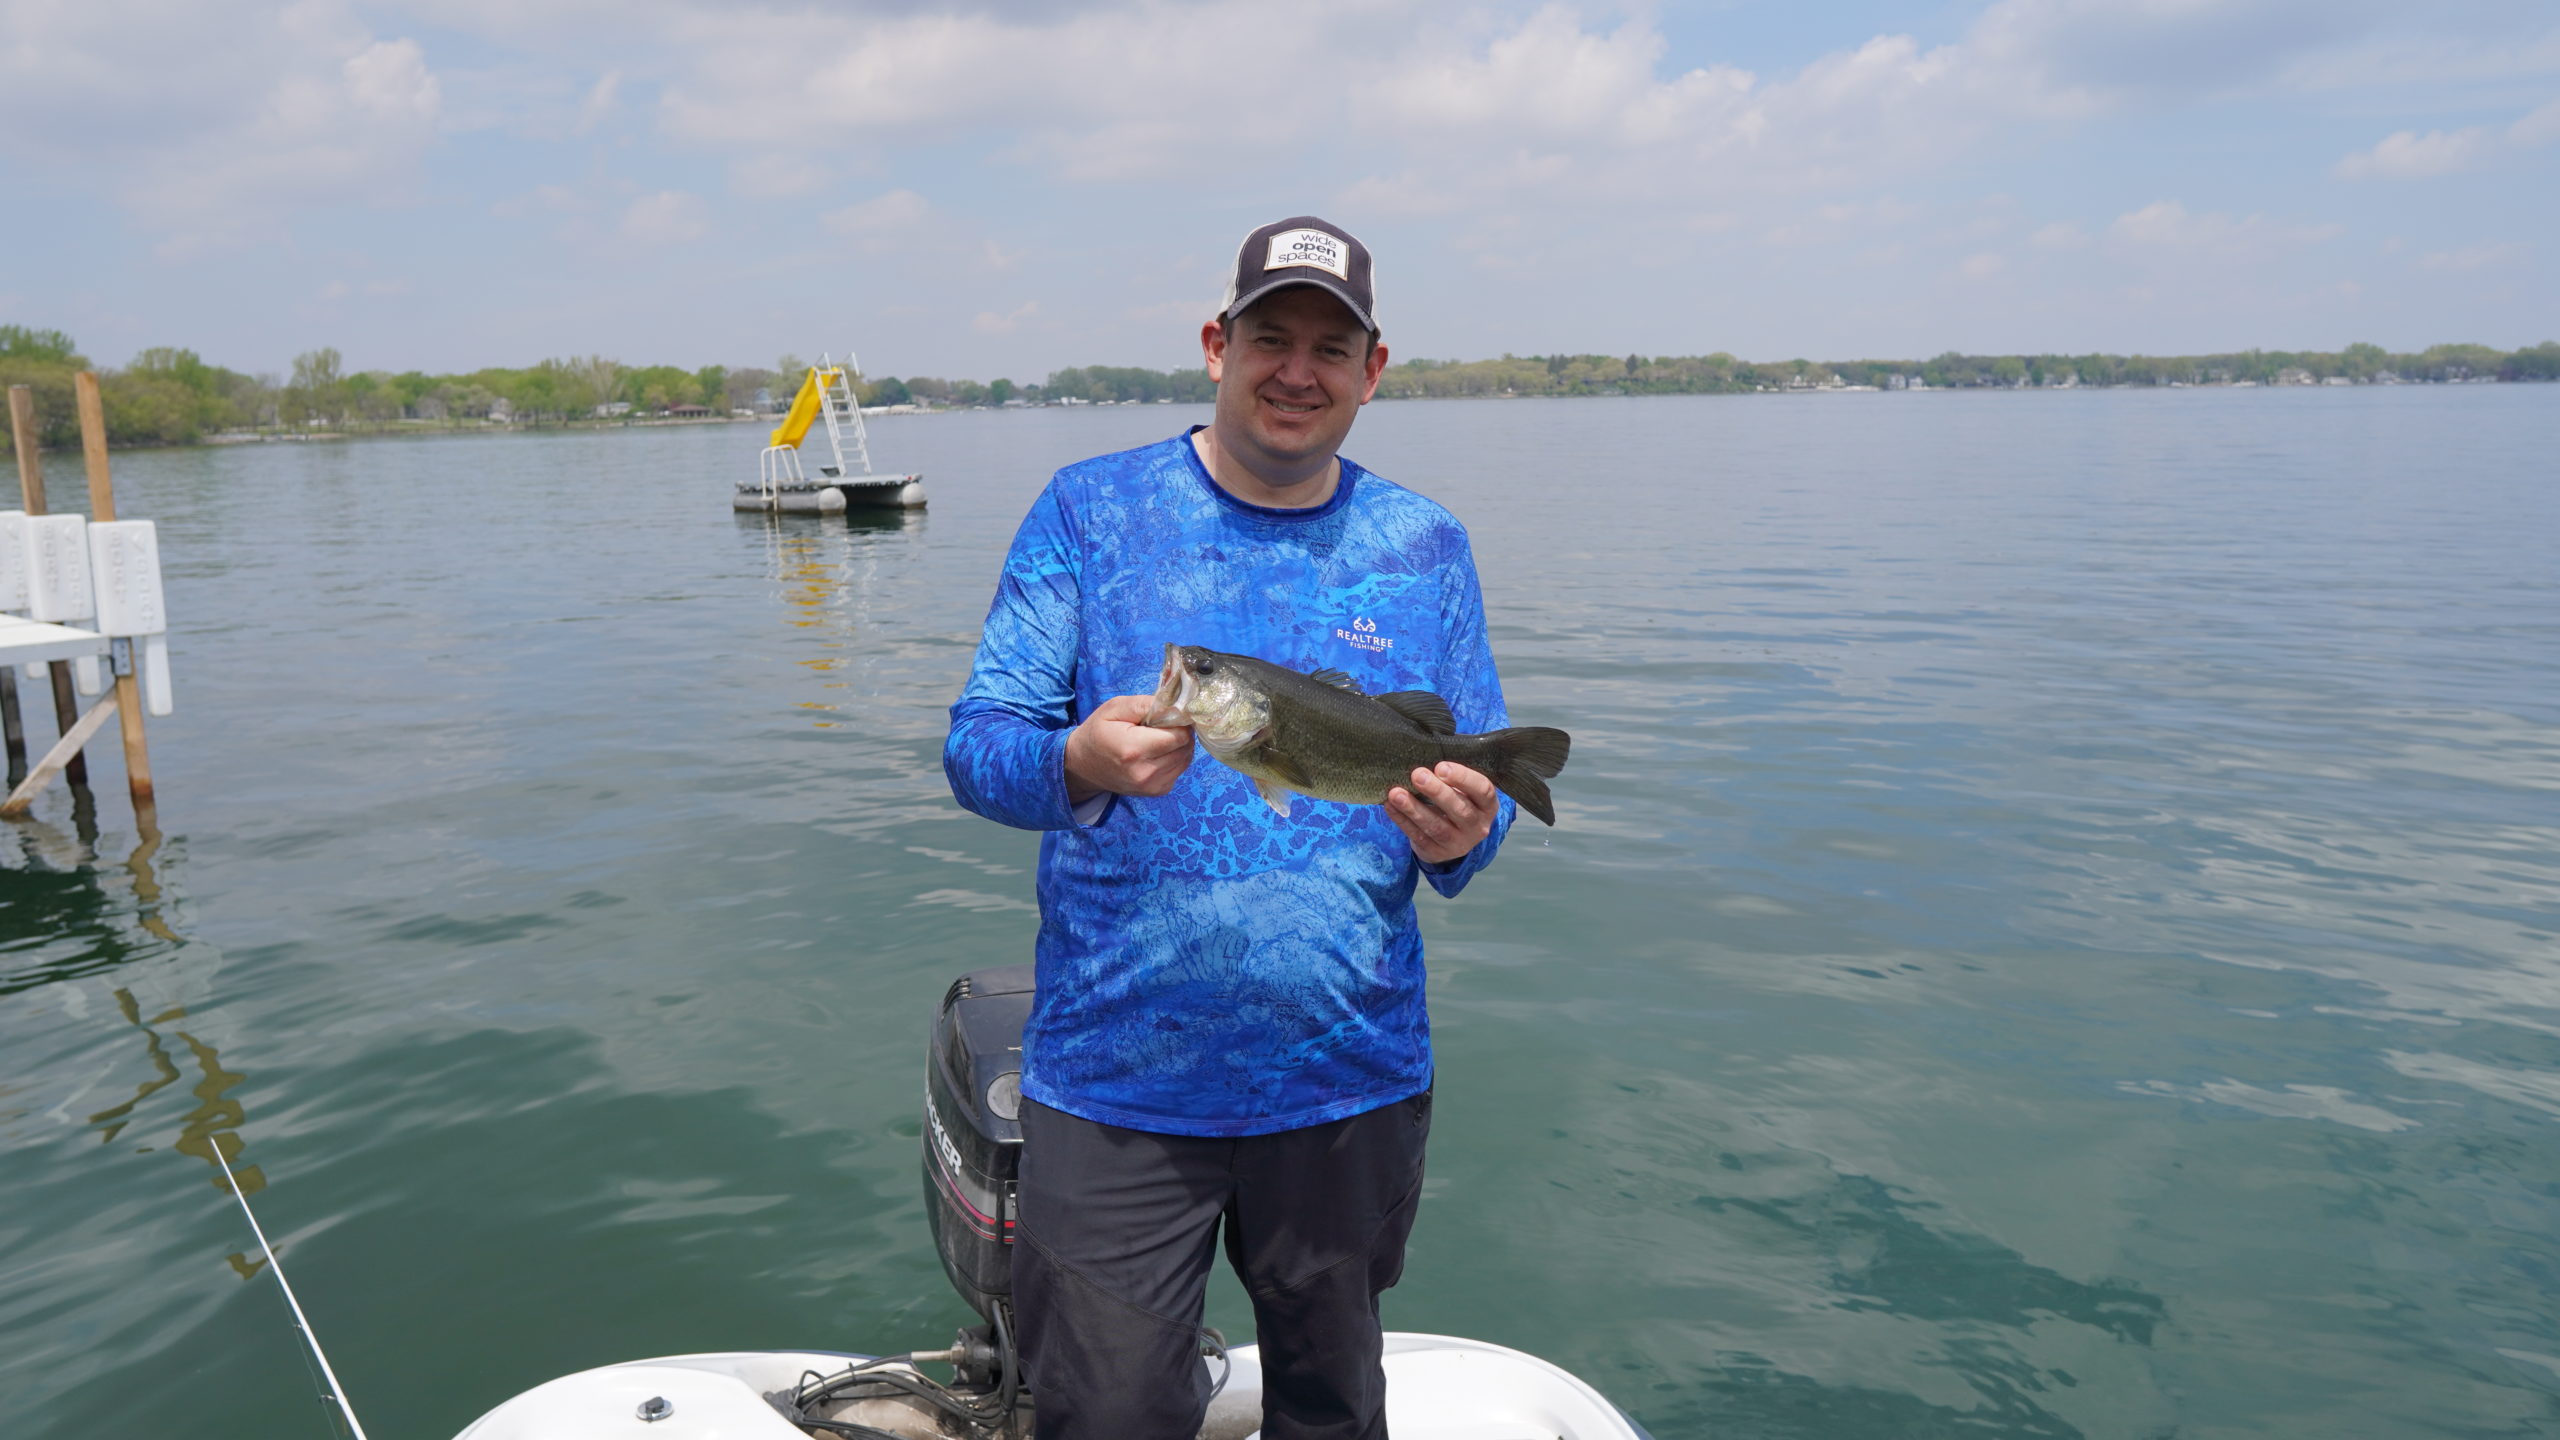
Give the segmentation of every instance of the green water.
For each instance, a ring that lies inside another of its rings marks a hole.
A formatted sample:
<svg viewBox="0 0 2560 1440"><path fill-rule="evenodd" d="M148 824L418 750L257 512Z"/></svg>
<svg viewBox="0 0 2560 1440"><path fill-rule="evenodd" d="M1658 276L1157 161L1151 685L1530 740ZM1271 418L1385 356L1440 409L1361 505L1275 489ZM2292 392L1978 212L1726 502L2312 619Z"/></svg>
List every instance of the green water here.
<svg viewBox="0 0 2560 1440"><path fill-rule="evenodd" d="M1576 732L1553 833L1529 825L1459 903L1425 897L1440 1071L1428 1198L1388 1324L1513 1344L1575 1368L1663 1437L2560 1435L2560 485L2560 387L1764 398L1379 405L1350 453L1454 507L1473 528L1515 717ZM123 509L161 522L180 708L153 729L164 839L138 845L109 746L91 809L57 791L0 842L0 1403L9 1436L327 1435L292 1329L209 1162L218 1142L264 1181L254 1198L369 1430L383 1440L441 1440L508 1395L567 1370L652 1354L727 1348L911 1349L965 1320L929 1249L915 1168L923 1019L954 971L1028 956L1033 838L966 816L944 792L938 746L1003 544L1049 469L1198 419L1157 406L888 420L874 434L884 464L927 472L933 510L885 526L732 516L725 492L759 443L746 426L120 455ZM1250 1329L1231 1285L1211 1319Z"/></svg>

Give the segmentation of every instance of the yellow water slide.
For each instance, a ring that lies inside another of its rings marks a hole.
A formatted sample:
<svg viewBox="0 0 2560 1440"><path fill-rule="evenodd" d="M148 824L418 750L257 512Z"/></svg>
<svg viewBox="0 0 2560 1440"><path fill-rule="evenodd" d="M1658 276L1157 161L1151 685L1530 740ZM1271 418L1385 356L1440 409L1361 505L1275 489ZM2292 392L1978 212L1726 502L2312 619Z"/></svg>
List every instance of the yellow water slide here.
<svg viewBox="0 0 2560 1440"><path fill-rule="evenodd" d="M819 369L811 367L781 425L772 432L768 445L799 447L820 412L822 401L822 393Z"/></svg>

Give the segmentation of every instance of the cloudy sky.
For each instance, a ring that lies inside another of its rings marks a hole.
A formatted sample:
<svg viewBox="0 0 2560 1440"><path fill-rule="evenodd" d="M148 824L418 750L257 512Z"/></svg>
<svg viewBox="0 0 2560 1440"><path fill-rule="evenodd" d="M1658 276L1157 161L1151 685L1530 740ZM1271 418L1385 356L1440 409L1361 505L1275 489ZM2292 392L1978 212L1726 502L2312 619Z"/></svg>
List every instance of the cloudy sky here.
<svg viewBox="0 0 2560 1440"><path fill-rule="evenodd" d="M299 350L335 344L354 368L455 369L596 351L634 363L769 363L776 354L858 347L870 372L1033 379L1068 363L1186 364L1243 230L1309 210L1358 232L1377 253L1383 325L1402 356L1570 352L1834 357L2030 350L2194 351L2472 340L2509 348L2560 333L2560 6L2535 0L2009 0L1992 3L1431 3L1427 0L1086 0L774 4L720 0L0 0L0 320L67 329L101 362L172 343L241 369L278 370Z"/></svg>

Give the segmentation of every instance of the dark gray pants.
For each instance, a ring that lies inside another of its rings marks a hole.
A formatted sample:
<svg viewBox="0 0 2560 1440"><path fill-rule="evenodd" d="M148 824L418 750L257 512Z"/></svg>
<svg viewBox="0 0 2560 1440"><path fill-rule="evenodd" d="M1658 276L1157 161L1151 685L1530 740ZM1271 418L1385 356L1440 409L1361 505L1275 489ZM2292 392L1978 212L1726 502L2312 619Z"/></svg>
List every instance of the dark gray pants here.
<svg viewBox="0 0 2560 1440"><path fill-rule="evenodd" d="M1206 1283L1221 1228L1227 1256L1253 1301L1264 1379L1264 1440L1383 1440L1386 1434L1378 1295L1398 1281L1419 1195L1432 1098L1426 1093L1329 1124L1258 1136L1211 1140L1114 1127L1024 1101L1013 1287L1018 1334L1034 1396L1038 1440L1192 1440L1202 1423L1210 1387L1197 1345Z"/></svg>

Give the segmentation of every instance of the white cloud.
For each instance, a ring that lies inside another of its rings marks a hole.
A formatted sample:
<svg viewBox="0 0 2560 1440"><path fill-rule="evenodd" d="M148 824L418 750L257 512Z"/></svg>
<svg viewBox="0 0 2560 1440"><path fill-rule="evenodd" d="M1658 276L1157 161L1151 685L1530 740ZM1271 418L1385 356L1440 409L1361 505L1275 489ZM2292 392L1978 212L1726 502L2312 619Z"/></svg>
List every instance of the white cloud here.
<svg viewBox="0 0 2560 1440"><path fill-rule="evenodd" d="M2163 257L2185 262L2212 260L2248 262L2268 259L2319 244L2341 233L2339 225L2287 225L2256 214L2240 219L2220 212L2189 212L2181 202L2163 200L2119 216L2109 227L2109 238L2119 253L2131 257Z"/></svg>
<svg viewBox="0 0 2560 1440"><path fill-rule="evenodd" d="M556 184L545 184L523 194L508 197L491 204L491 213L504 218L516 218L538 213L574 213L588 208L587 198L575 187Z"/></svg>
<svg viewBox="0 0 2560 1440"><path fill-rule="evenodd" d="M330 276L368 274L358 251L415 271L419 292L472 293L497 319L447 318L451 344L769 351L789 307L657 307L637 318L610 293L655 263L633 240L707 243L735 211L765 220L747 264L780 274L847 247L897 251L904 308L877 327L927 368L962 371L971 355L1164 363L1154 304L1213 283L1224 245L1263 210L1314 208L1374 235L1400 275L1397 327L1447 354L1547 347L1810 349L2073 343L2121 347L2298 342L2321 332L2351 282L2377 316L2421 309L2485 336L2548 295L2544 266L2474 239L2530 235L2547 204L2519 184L2486 216L2486 187L2443 185L2447 223L2390 259L2373 252L2393 215L2346 247L2313 215L2226 200L2269 164L2374 177L2512 164L2560 134L2560 14L2503 0L1988 0L1910 20L1925 36L1773 22L1768 61L1744 68L1715 25L1674 24L1653 0L1294 0L1284 26L1257 0L979 0L812 6L804 0L236 0L0 0L0 120L38 194L116 198L142 238L179 248L252 239L297 245L291 285L238 299L241 313L289 313ZM430 172L456 218L443 245L355 211L409 201ZM1530 278L1498 317L1466 302L1483 266ZM2250 123L2282 157L2245 162L2211 138ZM1113 217L1169 202L1177 217L1132 228ZM1238 103L1238 74L1291 104ZM2195 156L2192 178L2158 181L2173 154Z"/></svg>
<svg viewBox="0 0 2560 1440"><path fill-rule="evenodd" d="M2043 88L2091 107L2122 103L2137 96L2214 94L2266 83L2293 65L2353 36L2379 7L2370 0L2003 0L1986 11L1967 38L1972 48L2034 78Z"/></svg>
<svg viewBox="0 0 2560 1440"><path fill-rule="evenodd" d="M2495 145L2489 128L2476 126L2454 131L2394 132L2371 150L2343 157L2333 169L2338 176L2348 179L2409 179L2426 178L2473 168L2488 157Z"/></svg>
<svg viewBox="0 0 2560 1440"><path fill-rule="evenodd" d="M326 282L318 292L318 299L323 302L337 302L359 294L370 297L391 297L407 293L409 286L405 280L372 280L359 285L343 278Z"/></svg>
<svg viewBox="0 0 2560 1440"><path fill-rule="evenodd" d="M608 70L592 86L581 103L574 130L581 135L590 133L612 114L617 104L621 76L618 71Z"/></svg>
<svg viewBox="0 0 2560 1440"><path fill-rule="evenodd" d="M864 201L828 212L820 222L830 234L863 240L876 249L921 225L932 211L928 201L912 190L895 189Z"/></svg>
<svg viewBox="0 0 2560 1440"><path fill-rule="evenodd" d="M2523 147L2537 147L2560 139L2560 99L2556 99L2537 108L2512 124L2506 135L2511 144Z"/></svg>
<svg viewBox="0 0 2560 1440"><path fill-rule="evenodd" d="M988 335L1009 333L1015 330L1025 321L1035 316L1040 308L1036 300L1024 304L1001 316L992 311L982 311L973 318L972 327L978 333Z"/></svg>
<svg viewBox="0 0 2560 1440"><path fill-rule="evenodd" d="M1007 155L1074 181L1176 176L1329 150L1358 168L1341 198L1397 214L1436 214L1502 196L1548 193L1691 196L1704 184L1796 191L1946 158L2002 122L2083 113L2088 102L2043 86L2023 45L1923 47L1909 36L1882 35L1772 80L1728 64L1667 71L1668 41L1647 18L1597 24L1578 6L1556 3L1504 21L1476 15L1443 22L1427 4L1306 0L1276 29L1258 0L1140 1L1086 11L796 18L807 70L777 90L766 30L707 15L685 26L686 67L664 87L663 121L674 136L702 144L769 143L777 108L869 147L905 136L972 132L1004 138ZM1205 58L1251 54L1259 84L1291 95L1290 113L1321 123L1209 124L1233 108L1230 70ZM2007 14L2047 0L2011 0Z"/></svg>
<svg viewBox="0 0 2560 1440"><path fill-rule="evenodd" d="M1814 206L1811 211L1769 228L1762 237L1769 245L1786 247L1869 239L1878 232L1901 229L1920 216L1921 207L1888 195L1868 202L1835 202Z"/></svg>
<svg viewBox="0 0 2560 1440"><path fill-rule="evenodd" d="M1586 31L1578 14L1562 5L1550 5L1534 13L1513 32L1495 37L1482 51L1417 57L1407 62L1399 83L1377 97L1379 109L1405 124L1467 132L1500 125L1506 141L1539 144L1592 140L1621 146L1698 139L1731 127L1749 101L1755 80L1748 71L1722 66L1656 79L1665 41L1648 24L1631 20L1607 35Z"/></svg>
<svg viewBox="0 0 2560 1440"><path fill-rule="evenodd" d="M1996 252L1980 252L1967 257L1959 267L1962 274L1970 279L1987 279L2000 273L2007 265L2006 257Z"/></svg>
<svg viewBox="0 0 2560 1440"><path fill-rule="evenodd" d="M733 162L730 171L730 186L741 196L753 199L787 198L814 193L824 187L828 177L827 168L814 157L798 150L762 151Z"/></svg>
<svg viewBox="0 0 2560 1440"><path fill-rule="evenodd" d="M157 6L142 14L129 5L16 3L0 13L0 128L23 138L20 159L97 177L158 237L165 256L282 233L288 212L311 205L394 202L407 197L421 159L440 139L444 89L416 40L376 38L339 0L303 0L260 8Z"/></svg>
<svg viewBox="0 0 2560 1440"><path fill-rule="evenodd" d="M2416 262L2420 268L2427 270L2459 272L2477 270L2505 264L2523 258L2530 248L2520 242L2497 242L2478 244L2453 250L2426 254Z"/></svg>
<svg viewBox="0 0 2560 1440"><path fill-rule="evenodd" d="M619 233L633 242L649 245L678 245L698 240L710 231L709 211L701 197L687 192L663 190L637 198L624 210Z"/></svg>
<svg viewBox="0 0 2560 1440"><path fill-rule="evenodd" d="M790 13L798 69L777 80L769 24L742 24L733 8L666 0L656 14L681 51L661 90L661 120L671 137L704 146L771 145L776 113L804 122L804 153L867 155L910 138L988 140L1000 157L1075 183L1187 177L1257 166L1335 170L1330 203L1351 214L1406 218L1495 211L1520 205L1589 201L1674 220L1711 194L1719 207L1904 177L1993 146L2051 143L2071 121L2113 110L2300 85L2311 67L2384 33L2453 34L2483 53L2492 29L2513 48L2510 24L2413 22L2379 0L1999 0L1947 45L1884 33L1775 74L1724 64L1669 66L1670 42L1643 6L1628 14L1604 1L1461 10L1420 0L1300 0L1278 28L1261 0L1142 0L1064 7L919 8L896 14ZM1291 119L1241 125L1212 122L1234 110L1230 57L1251 55L1258 86L1291 96Z"/></svg>
<svg viewBox="0 0 2560 1440"><path fill-rule="evenodd" d="M2551 101L2517 119L2502 130L2484 124L2451 131L2397 131L2369 150L2343 157L2333 169L2342 178L2420 179L2476 168L2495 158L2502 150L2534 148L2560 139L2560 100Z"/></svg>
<svg viewBox="0 0 2560 1440"><path fill-rule="evenodd" d="M1461 201L1455 191L1437 186L1416 171L1410 170L1392 176L1368 175L1337 191L1331 200L1336 208L1345 213L1401 218L1441 215L1456 209Z"/></svg>
<svg viewBox="0 0 2560 1440"><path fill-rule="evenodd" d="M2287 89L2310 94L2348 92L2371 96L2397 89L2426 88L2454 94L2474 94L2483 86L2546 78L2560 69L2560 24L2554 24L2545 8L2532 6L2469 6L2467 14L2439 6L2392 6L2381 10L2365 7L2363 33L2287 63L2278 77Z"/></svg>

